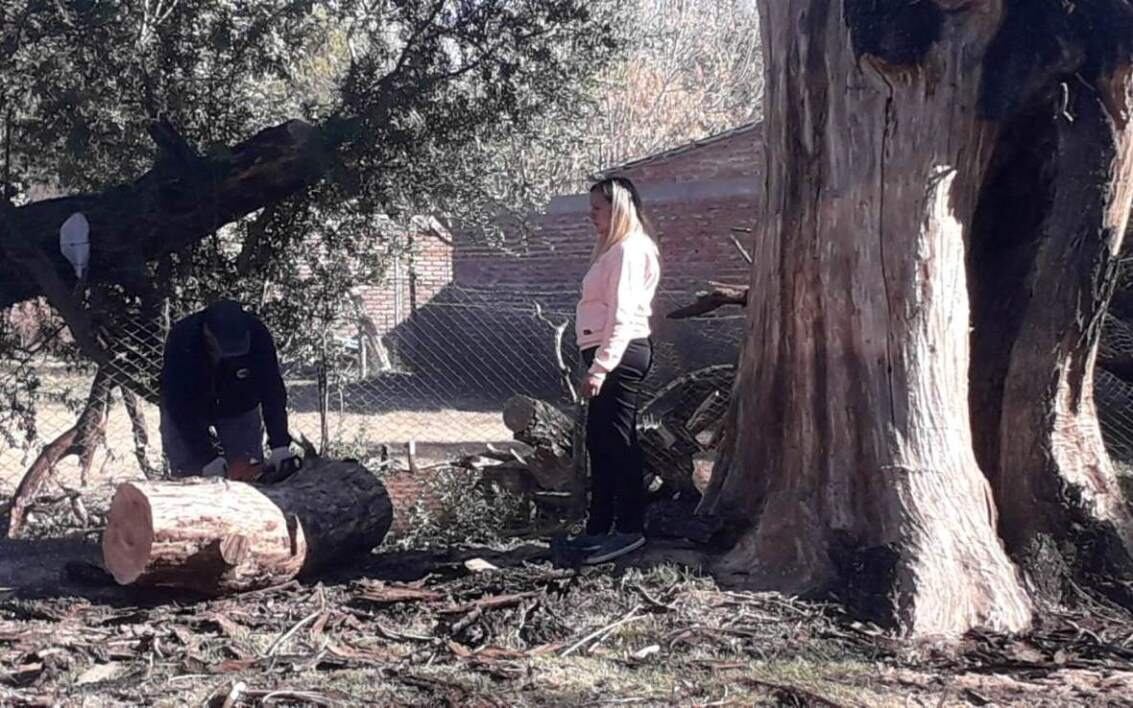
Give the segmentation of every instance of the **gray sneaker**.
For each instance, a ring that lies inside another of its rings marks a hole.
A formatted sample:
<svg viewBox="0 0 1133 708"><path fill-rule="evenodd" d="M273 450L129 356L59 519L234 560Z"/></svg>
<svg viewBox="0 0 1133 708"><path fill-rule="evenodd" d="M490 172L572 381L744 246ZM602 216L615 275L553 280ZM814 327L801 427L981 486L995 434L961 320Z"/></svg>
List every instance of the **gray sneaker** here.
<svg viewBox="0 0 1133 708"><path fill-rule="evenodd" d="M607 537L594 551L589 553L583 560L583 564L592 565L608 562L632 552L644 546L646 538L640 533L614 533Z"/></svg>
<svg viewBox="0 0 1133 708"><path fill-rule="evenodd" d="M584 534L566 540L565 545L575 552L592 553L598 550L609 538L610 534Z"/></svg>

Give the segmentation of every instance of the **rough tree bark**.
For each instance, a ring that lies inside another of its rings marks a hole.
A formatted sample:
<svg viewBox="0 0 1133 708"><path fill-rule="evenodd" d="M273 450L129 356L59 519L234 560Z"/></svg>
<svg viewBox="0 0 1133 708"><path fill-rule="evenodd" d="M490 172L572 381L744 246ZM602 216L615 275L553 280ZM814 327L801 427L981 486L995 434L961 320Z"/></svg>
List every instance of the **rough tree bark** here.
<svg viewBox="0 0 1133 708"><path fill-rule="evenodd" d="M965 247L1003 120L991 118L988 104L1001 89L1004 4L993 0L925 0L913 3L866 0L761 0L766 58L766 226L755 242L749 323L722 454L701 509L751 524L720 568L758 587L810 594L835 588L857 609L912 635L957 635L973 627L1018 631L1030 622L1031 604L996 532L997 519L991 489L975 458L968 396L970 306ZM1007 3L1017 12L1027 3Z"/></svg>
<svg viewBox="0 0 1133 708"><path fill-rule="evenodd" d="M1001 535L1039 593L1059 600L1068 575L1091 581L1133 574L1133 523L1102 439L1094 399L1094 363L1133 198L1133 128L1129 123L1133 99L1133 4L1099 0L1059 4L1010 4L984 64L997 67L995 81L985 81L984 112L999 125L998 140L969 237L971 286L973 297L972 425L978 458L992 485L999 508ZM1133 594L1126 588L1114 598L1133 604Z"/></svg>
<svg viewBox="0 0 1133 708"><path fill-rule="evenodd" d="M507 401L502 413L505 426L512 432L515 439L532 447L528 469L542 489L569 491L575 488L579 481L575 475L573 443L574 420L551 404L541 400L518 394Z"/></svg>

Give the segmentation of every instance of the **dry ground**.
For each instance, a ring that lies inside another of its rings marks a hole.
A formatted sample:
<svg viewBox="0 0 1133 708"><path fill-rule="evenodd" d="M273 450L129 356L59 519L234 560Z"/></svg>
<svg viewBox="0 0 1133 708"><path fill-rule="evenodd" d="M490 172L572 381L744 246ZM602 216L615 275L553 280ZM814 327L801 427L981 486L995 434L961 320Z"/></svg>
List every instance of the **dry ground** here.
<svg viewBox="0 0 1133 708"><path fill-rule="evenodd" d="M392 538L374 554L333 575L222 600L141 592L104 584L84 563L97 563L102 514L115 481L139 476L125 415L118 403L110 416L112 446L96 460L94 477L79 496L42 500L31 516L32 541L0 541L0 705L571 705L784 705L788 706L945 705L1133 705L1133 622L1126 613L1086 598L1076 611L1044 613L1034 633L1025 637L971 637L958 646L908 646L841 615L836 606L800 602L779 596L730 592L695 570L706 558L697 550L653 545L624 563L578 572L553 569L545 546L393 551L407 540ZM336 435L359 448L400 438L419 440L419 465L447 458L463 447L507 437L491 410L420 409L348 414ZM25 464L0 451L0 484L9 494ZM68 461L58 482L77 490L77 466ZM70 414L61 406L42 410L44 435L51 420ZM314 414L298 413L295 426L315 432ZM475 557L487 560L497 568L477 572L465 562ZM156 415L148 411L152 435L156 436Z"/></svg>
<svg viewBox="0 0 1133 708"><path fill-rule="evenodd" d="M958 646L906 646L877 630L843 617L835 606L800 602L776 595L728 592L694 569L705 558L694 550L655 545L624 563L577 572L552 568L545 545L531 544L504 550L472 548L376 553L331 576L224 599L155 594L101 584L74 561L97 561L98 498L89 501L92 530L75 529L67 505L41 510L37 540L0 542L0 703L7 705L502 705L753 705L822 706L923 705L1133 705L1133 625L1128 616L1092 601L1073 613L1048 613L1028 637L971 637ZM474 557L496 566L480 571Z"/></svg>

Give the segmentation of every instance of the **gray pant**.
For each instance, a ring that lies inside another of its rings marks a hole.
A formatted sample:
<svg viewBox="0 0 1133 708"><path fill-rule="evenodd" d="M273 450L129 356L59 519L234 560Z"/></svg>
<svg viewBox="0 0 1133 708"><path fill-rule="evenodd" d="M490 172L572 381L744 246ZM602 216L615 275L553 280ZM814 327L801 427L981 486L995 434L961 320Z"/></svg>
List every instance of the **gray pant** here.
<svg viewBox="0 0 1133 708"><path fill-rule="evenodd" d="M260 407L258 406L235 417L218 419L213 426L226 459L231 464L238 459L260 461L264 460L264 439L263 422ZM164 452L173 477L183 477L202 474L200 468L193 468L193 456L164 408L161 411L160 430Z"/></svg>

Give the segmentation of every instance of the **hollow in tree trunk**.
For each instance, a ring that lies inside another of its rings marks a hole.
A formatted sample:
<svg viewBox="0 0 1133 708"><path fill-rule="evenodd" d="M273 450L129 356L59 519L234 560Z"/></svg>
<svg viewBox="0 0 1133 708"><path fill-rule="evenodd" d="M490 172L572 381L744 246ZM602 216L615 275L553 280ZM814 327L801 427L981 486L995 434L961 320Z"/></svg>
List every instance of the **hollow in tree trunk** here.
<svg viewBox="0 0 1133 708"><path fill-rule="evenodd" d="M1094 399L1093 372L1103 320L1116 279L1117 265L1133 197L1133 126L1129 125L1133 88L1133 4L1102 2L1063 4L1064 8L1010 4L987 60L1005 65L987 94L987 112L1000 123L999 137L970 234L970 269L973 300L972 422L977 456L992 485L999 508L999 533L1035 588L1044 597L1059 601L1068 578L1099 587L1127 605L1133 603L1131 590L1109 581L1133 574L1130 552L1133 535L1128 509L1103 442Z"/></svg>

